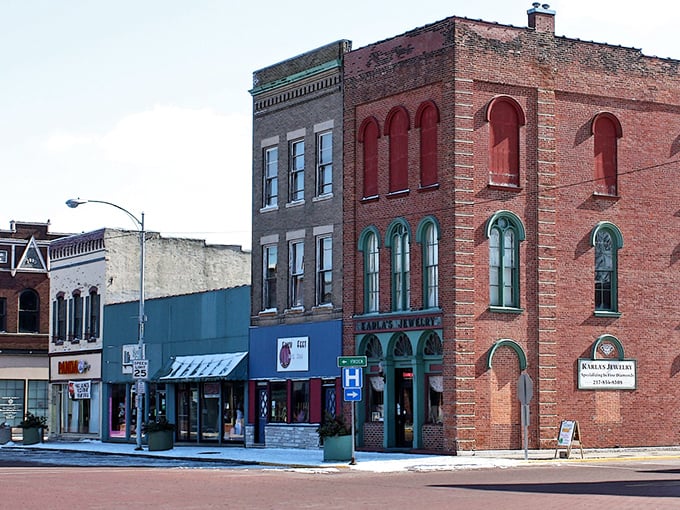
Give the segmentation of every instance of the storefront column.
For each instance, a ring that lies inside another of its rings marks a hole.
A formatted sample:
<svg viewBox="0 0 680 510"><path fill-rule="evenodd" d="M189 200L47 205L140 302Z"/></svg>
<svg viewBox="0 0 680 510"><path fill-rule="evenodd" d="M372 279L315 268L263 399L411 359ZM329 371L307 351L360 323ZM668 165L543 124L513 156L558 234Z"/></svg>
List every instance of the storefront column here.
<svg viewBox="0 0 680 510"><path fill-rule="evenodd" d="M426 398L424 368L424 364L422 359L416 357L413 364L413 380L414 384L413 391L413 448L422 448L423 443L422 434L422 428L424 421L426 404Z"/></svg>

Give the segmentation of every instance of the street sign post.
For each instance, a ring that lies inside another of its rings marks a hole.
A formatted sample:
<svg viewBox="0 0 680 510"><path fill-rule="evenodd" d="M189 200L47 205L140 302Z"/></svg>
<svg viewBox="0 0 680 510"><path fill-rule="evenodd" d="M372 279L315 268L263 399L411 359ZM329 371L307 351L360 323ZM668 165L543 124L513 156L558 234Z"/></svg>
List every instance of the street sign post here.
<svg viewBox="0 0 680 510"><path fill-rule="evenodd" d="M350 465L356 464L355 457L355 403L362 400L363 374L363 367L367 366L367 360L366 356L352 356L342 357L338 357L338 366L342 368L342 382L344 394L344 401L348 402L352 402L351 424L352 448Z"/></svg>
<svg viewBox="0 0 680 510"><path fill-rule="evenodd" d="M344 367L351 367L349 366L358 367L367 367L367 356L339 356L337 359L337 366L341 368Z"/></svg>
<svg viewBox="0 0 680 510"><path fill-rule="evenodd" d="M519 377L517 385L518 393L518 397L522 405L521 408L521 422L524 434L524 440L525 460L528 460L528 430L530 419L530 412L529 403L533 396L533 381L527 373L523 372Z"/></svg>

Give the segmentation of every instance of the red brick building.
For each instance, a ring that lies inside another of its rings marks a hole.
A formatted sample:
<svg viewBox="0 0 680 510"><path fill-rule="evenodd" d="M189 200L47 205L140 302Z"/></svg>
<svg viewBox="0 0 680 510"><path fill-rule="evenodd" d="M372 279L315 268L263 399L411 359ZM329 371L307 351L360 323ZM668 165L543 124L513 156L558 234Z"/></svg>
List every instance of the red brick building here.
<svg viewBox="0 0 680 510"><path fill-rule="evenodd" d="M528 12L528 28L451 17L345 54L344 76L344 354L368 355L364 404L357 407L360 446L371 448L419 448L449 451L522 448L522 431L517 379L524 372L533 380L528 447L555 448L561 420L577 420L583 443L589 447L672 445L680 443L680 375L680 317L677 310L680 249L680 187L674 177L680 167L680 61L644 56L639 50L554 36L555 12L536 3Z"/></svg>
<svg viewBox="0 0 680 510"><path fill-rule="evenodd" d="M37 415L47 416L47 404L49 369L48 360L50 295L49 290L49 265L48 248L51 241L63 235L49 233L49 223L11 222L9 230L0 230L0 423L5 422L14 427L22 420L25 412L29 411Z"/></svg>

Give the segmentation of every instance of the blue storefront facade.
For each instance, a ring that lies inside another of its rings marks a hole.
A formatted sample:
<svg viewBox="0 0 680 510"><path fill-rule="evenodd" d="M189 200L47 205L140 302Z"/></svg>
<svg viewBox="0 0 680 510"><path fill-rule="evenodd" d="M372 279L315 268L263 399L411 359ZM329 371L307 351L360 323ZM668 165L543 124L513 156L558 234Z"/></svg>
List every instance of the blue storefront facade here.
<svg viewBox="0 0 680 510"><path fill-rule="evenodd" d="M326 411L337 414L341 411L340 370L337 366L337 357L341 355L342 335L342 320L325 321L251 328L249 348L248 418L246 429L246 445L264 445L271 447L316 448L320 444L316 430Z"/></svg>
<svg viewBox="0 0 680 510"><path fill-rule="evenodd" d="M144 349L140 356L137 339L138 303L133 302L104 306L104 344L102 366L103 393L102 398L102 441L135 442L137 429L136 400L138 387L143 396L144 422L163 416L176 425L175 441L182 443L199 443L220 444L243 443L247 396L248 342L250 285L232 288L149 300L145 303L146 315ZM148 379L142 389L133 377L132 368L134 358L149 360Z"/></svg>

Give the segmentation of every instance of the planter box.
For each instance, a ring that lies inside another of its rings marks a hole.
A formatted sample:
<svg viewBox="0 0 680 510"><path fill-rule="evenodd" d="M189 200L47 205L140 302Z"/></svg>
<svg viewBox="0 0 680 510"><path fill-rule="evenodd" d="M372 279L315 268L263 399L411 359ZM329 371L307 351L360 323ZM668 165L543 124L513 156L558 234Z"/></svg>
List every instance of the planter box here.
<svg viewBox="0 0 680 510"><path fill-rule="evenodd" d="M173 448L174 444L174 431L169 430L165 431L157 431L148 433L148 451L160 451L169 450Z"/></svg>
<svg viewBox="0 0 680 510"><path fill-rule="evenodd" d="M36 428L30 427L32 428L23 428L23 439L22 441L24 445L31 445L40 443L42 438L42 434L43 428Z"/></svg>
<svg viewBox="0 0 680 510"><path fill-rule="evenodd" d="M350 461L352 458L352 445L353 435L346 435L344 436L337 436L324 438L323 450L324 454L323 459L325 461Z"/></svg>

